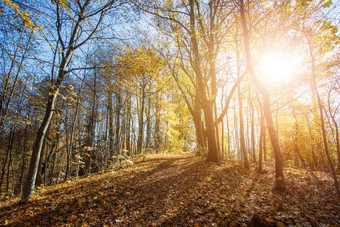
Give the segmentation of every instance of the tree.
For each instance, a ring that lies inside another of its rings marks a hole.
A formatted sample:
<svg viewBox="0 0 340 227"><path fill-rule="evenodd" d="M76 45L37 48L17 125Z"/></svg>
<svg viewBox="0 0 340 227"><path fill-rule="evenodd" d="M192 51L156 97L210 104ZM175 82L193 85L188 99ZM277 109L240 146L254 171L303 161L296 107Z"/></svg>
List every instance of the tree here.
<svg viewBox="0 0 340 227"><path fill-rule="evenodd" d="M256 87L262 95L263 99L264 117L265 115L268 130L271 142L275 157L275 180L276 184L275 188L280 191L285 190L285 184L283 172L283 159L282 154L280 150L279 144L274 127L273 123L271 110L270 105L270 99L269 94L267 90L261 83L258 79L255 72L252 61L252 58L250 50L250 42L249 31L247 27L245 13L245 5L243 0L240 0L239 2L241 21L243 30L244 42L244 46L246 55L247 65L247 69L249 72Z"/></svg>
<svg viewBox="0 0 340 227"><path fill-rule="evenodd" d="M137 103L139 104L138 113L138 131L137 152L141 154L144 144L144 129L145 124L144 117L146 109L146 99L154 93L152 89L155 78L159 77L162 66L162 60L152 49L148 49L144 47L139 47L134 50L132 49L127 49L125 54L117 57L118 65L121 66L117 69L117 73L125 77L125 80L131 85L129 85L134 91L137 87L137 92L130 90L132 92L137 96Z"/></svg>
<svg viewBox="0 0 340 227"><path fill-rule="evenodd" d="M311 67L312 87L317 99L318 109L319 109L320 121L322 133L323 143L327 159L332 172L336 190L339 197L340 197L340 191L337 174L330 154L329 147L327 139L327 133L325 125L324 114L323 106L319 91L317 84L316 75L316 71L315 67L316 63L315 55L313 45L313 39L315 36L306 30L304 28L304 32L308 43L309 54L310 54Z"/></svg>
<svg viewBox="0 0 340 227"><path fill-rule="evenodd" d="M42 149L46 133L52 119L56 103L59 90L67 73L67 68L75 51L88 42L97 30L105 15L108 11L113 8L114 1L107 1L104 5L93 8L96 4L88 0L82 2L78 1L77 3L65 6L57 2L55 3L57 17L56 22L57 26L58 40L61 46L61 59L56 80L51 87L50 94L46 107L45 115L37 133L32 153L28 175L21 199L24 202L28 200L31 196L34 188ZM98 16L96 24L90 33L85 35L85 36L82 40L80 39L84 34L81 29L81 26L96 16ZM70 17L76 19L70 28L63 24L65 19L61 17L67 12L74 12L75 15ZM66 35L64 29L70 29L70 37L62 37ZM68 41L64 40L68 38L70 39Z"/></svg>

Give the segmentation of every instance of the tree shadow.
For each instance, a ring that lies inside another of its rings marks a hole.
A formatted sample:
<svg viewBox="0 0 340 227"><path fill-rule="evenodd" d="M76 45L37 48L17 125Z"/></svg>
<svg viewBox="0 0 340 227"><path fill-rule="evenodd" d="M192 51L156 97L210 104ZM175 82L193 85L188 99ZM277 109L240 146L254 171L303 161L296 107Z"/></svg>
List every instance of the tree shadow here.
<svg viewBox="0 0 340 227"><path fill-rule="evenodd" d="M136 165L137 169L129 169L117 172L119 174L109 173L99 175L95 178L79 180L76 185L67 186L63 188L49 190L40 194L40 198L23 205L16 205L5 208L9 210L2 215L10 215L11 210L23 214L19 217L8 217L14 222L10 224L16 226L37 225L60 225L68 223L78 224L85 223L98 225L133 226L137 224L142 225L170 225L186 223L193 226L192 218L203 224L208 224L218 219L222 220L222 209L229 209L235 201L231 201L231 195L235 193L243 181L242 176L244 170L239 166L220 166L190 157L172 157L170 158L159 158L148 160L148 163L141 163ZM145 170L143 167L150 167Z"/></svg>

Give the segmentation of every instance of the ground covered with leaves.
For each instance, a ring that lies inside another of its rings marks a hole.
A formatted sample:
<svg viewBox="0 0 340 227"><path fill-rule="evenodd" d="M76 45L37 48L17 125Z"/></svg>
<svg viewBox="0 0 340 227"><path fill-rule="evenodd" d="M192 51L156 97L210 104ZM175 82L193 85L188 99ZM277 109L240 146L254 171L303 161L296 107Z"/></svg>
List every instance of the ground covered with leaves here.
<svg viewBox="0 0 340 227"><path fill-rule="evenodd" d="M135 164L122 169L113 169L108 172L48 187L39 188L32 200L25 204L18 204L18 198L1 202L0 215L0 225L27 226L141 226L246 226L255 214L262 220L271 226L340 226L340 204L335 192L333 183L328 174L317 172L303 171L290 168L284 169L287 183L287 192L279 194L273 191L273 170L267 166L264 173L257 173L254 164L250 170L245 169L237 162L224 162L220 165L205 162L202 157L198 157L191 154L183 155L149 156L142 158L137 158L133 160Z"/></svg>

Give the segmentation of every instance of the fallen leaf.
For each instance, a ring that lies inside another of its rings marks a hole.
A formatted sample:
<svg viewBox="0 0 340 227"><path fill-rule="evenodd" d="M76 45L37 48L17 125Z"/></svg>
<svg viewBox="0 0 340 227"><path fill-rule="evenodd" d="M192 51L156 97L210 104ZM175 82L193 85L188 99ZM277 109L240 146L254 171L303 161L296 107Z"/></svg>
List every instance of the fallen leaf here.
<svg viewBox="0 0 340 227"><path fill-rule="evenodd" d="M72 215L67 219L70 221L74 221L77 217L78 216Z"/></svg>

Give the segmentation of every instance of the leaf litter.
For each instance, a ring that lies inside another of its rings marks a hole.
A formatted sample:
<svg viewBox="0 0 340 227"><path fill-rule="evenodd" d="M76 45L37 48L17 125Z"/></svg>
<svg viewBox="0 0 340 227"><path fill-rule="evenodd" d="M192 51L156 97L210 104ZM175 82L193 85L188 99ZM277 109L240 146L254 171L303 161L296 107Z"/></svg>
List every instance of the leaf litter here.
<svg viewBox="0 0 340 227"><path fill-rule="evenodd" d="M15 198L1 202L0 215L0 225L21 226L157 226L177 225L186 226L246 226L255 214L272 226L340 226L340 204L335 192L332 180L329 175L321 172L313 172L290 168L285 169L287 188L286 192L278 194L272 191L274 180L273 173L273 167L266 165L264 173L258 173L254 163L249 170L243 168L239 162L234 161L224 162L219 165L212 163L206 162L200 157L190 154L183 155L150 155L143 158L134 158L135 164L122 169L112 169L108 172L51 186L41 188L27 204L18 204L19 198Z"/></svg>

